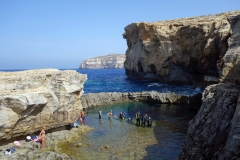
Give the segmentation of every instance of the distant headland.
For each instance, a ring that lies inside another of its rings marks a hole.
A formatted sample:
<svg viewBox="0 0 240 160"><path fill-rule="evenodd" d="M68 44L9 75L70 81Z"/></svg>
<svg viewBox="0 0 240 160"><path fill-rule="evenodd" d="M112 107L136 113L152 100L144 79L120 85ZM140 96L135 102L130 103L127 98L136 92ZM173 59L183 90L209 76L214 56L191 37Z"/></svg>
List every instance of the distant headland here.
<svg viewBox="0 0 240 160"><path fill-rule="evenodd" d="M118 69L120 68L124 68L124 62L126 58L125 54L109 54L105 56L100 56L92 58L85 60L80 64L79 68L92 69L105 69L114 68Z"/></svg>

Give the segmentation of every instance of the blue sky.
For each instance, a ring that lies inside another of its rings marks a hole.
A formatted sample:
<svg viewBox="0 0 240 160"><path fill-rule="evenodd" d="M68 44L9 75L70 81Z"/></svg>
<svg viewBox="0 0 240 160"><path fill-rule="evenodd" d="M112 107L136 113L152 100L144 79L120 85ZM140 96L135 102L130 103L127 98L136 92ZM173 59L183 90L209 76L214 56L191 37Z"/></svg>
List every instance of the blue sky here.
<svg viewBox="0 0 240 160"><path fill-rule="evenodd" d="M121 38L124 31L124 27L133 22L147 22L205 15L237 10L240 8L240 0L230 0L226 1L214 0L174 0L170 1L154 0L145 1L141 0L28 0L0 0L0 70L11 69L33 69L48 68L71 69L78 68L81 62L86 59L109 54L110 53L120 53L125 54L127 47L125 39Z"/></svg>

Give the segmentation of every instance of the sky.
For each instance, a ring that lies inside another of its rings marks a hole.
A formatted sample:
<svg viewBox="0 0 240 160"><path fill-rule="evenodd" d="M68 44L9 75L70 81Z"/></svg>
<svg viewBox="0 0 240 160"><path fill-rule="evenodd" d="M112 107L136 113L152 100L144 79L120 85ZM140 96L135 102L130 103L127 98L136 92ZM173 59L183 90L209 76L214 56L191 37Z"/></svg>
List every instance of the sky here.
<svg viewBox="0 0 240 160"><path fill-rule="evenodd" d="M240 0L164 0L151 0L147 1L139 0L20 0L0 0L0 70L21 69L38 69L47 68L70 69L77 69L82 61L93 57L102 56L112 53L125 54L127 47L126 40L121 36L124 32L124 27L134 22L151 22L163 20L167 20L212 14L216 14L240 9Z"/></svg>

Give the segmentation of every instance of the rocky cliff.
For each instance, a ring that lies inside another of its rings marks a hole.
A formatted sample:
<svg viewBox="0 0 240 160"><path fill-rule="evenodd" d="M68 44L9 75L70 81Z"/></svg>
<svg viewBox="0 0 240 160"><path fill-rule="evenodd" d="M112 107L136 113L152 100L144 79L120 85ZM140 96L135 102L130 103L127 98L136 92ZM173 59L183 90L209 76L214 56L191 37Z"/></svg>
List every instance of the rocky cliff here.
<svg viewBox="0 0 240 160"><path fill-rule="evenodd" d="M42 70L30 70L15 72L0 72L0 139L6 139L35 132L39 130L42 126L46 126L48 129L61 126L66 125L76 120L82 107L79 97L83 94L83 85L87 78L87 76L71 70L60 71L56 69L44 69Z"/></svg>
<svg viewBox="0 0 240 160"><path fill-rule="evenodd" d="M230 28L230 36L228 39L228 49L220 61L219 65L220 73L220 81L221 83L209 86L204 90L202 98L202 105L198 113L194 119L190 122L186 138L184 144L180 159L216 159L220 160L233 159L239 159L240 157L240 95L240 15L235 16L229 16L227 17Z"/></svg>
<svg viewBox="0 0 240 160"><path fill-rule="evenodd" d="M124 68L124 64L125 58L126 57L125 54L109 54L109 55L92 58L85 60L81 63L79 68L98 69L117 68Z"/></svg>
<svg viewBox="0 0 240 160"><path fill-rule="evenodd" d="M189 18L185 18L166 21L149 23L145 22L133 23L125 27L125 32L122 36L127 40L126 60L124 63L126 74L129 78L148 79L148 80L161 81L166 83L191 84L204 88L207 85L219 82L219 78L222 74L223 68L223 58L229 48L228 40L232 34L231 29L231 24L229 21L229 17L239 14L240 11L232 11L234 12L220 13L222 14L204 16ZM229 68L225 67L224 72L228 73Z"/></svg>

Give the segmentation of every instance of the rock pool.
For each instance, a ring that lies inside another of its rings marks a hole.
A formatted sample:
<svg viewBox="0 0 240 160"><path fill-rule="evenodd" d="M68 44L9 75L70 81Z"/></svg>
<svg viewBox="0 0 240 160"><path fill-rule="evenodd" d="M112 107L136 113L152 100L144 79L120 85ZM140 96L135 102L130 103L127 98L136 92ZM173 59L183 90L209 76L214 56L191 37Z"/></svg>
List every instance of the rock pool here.
<svg viewBox="0 0 240 160"><path fill-rule="evenodd" d="M110 159L122 160L147 159L172 160L178 158L183 144L189 121L196 115L197 111L185 104L160 104L136 102L129 103L123 103L100 106L96 108L86 110L86 125L87 125L95 129L86 135L82 135L80 139L72 143L63 143L59 145L61 152L67 153L71 157L75 159L93 160ZM135 125L135 120L132 122L128 122L126 118L134 118L135 114L138 110L143 114L148 114L153 120L153 124L151 128L138 126ZM107 114L112 109L113 114L117 114L117 118L108 119ZM98 112L101 108L103 111L103 117L100 121L98 118ZM121 111L125 114L125 120L119 120L118 117Z"/></svg>

